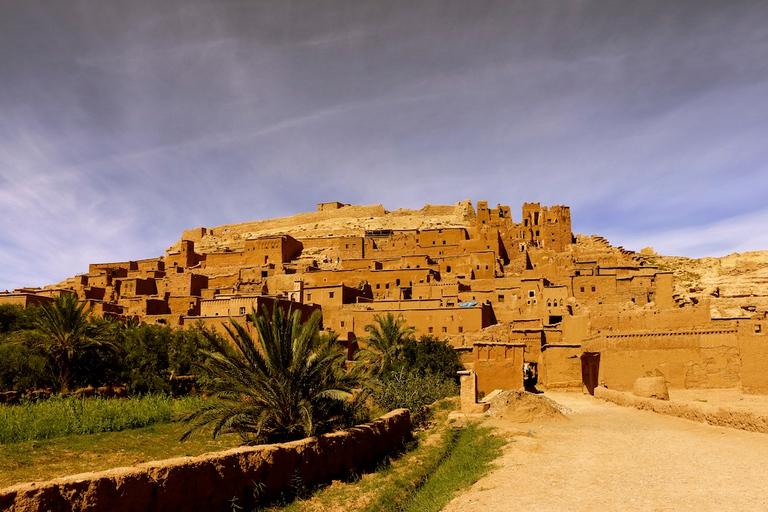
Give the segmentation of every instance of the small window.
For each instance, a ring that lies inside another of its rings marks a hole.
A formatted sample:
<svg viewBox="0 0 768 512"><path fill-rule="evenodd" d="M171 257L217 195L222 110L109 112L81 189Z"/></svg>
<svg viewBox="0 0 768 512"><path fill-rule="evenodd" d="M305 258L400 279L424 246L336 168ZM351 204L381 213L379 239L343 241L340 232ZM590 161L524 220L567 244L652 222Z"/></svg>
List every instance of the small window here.
<svg viewBox="0 0 768 512"><path fill-rule="evenodd" d="M261 272L261 277L263 278L267 278L268 276L268 271L264 270L262 271Z"/></svg>
<svg viewBox="0 0 768 512"><path fill-rule="evenodd" d="M531 297L535 297L535 291L533 290L529 290L528 294L530 298Z"/></svg>
<svg viewBox="0 0 768 512"><path fill-rule="evenodd" d="M459 326L458 329L458 331L459 333L463 333L463 326Z"/></svg>
<svg viewBox="0 0 768 512"><path fill-rule="evenodd" d="M446 271L447 273L451 273L452 272L452 268L450 265L446 267Z"/></svg>
<svg viewBox="0 0 768 512"><path fill-rule="evenodd" d="M385 283L385 288L388 289L390 288L390 284L389 283Z"/></svg>
<svg viewBox="0 0 768 512"><path fill-rule="evenodd" d="M306 300L309 301L310 301L312 296L311 293L307 293L306 296Z"/></svg>
<svg viewBox="0 0 768 512"><path fill-rule="evenodd" d="M444 239L442 242L443 245L446 245L446 241Z"/></svg>
<svg viewBox="0 0 768 512"><path fill-rule="evenodd" d="M500 294L499 294L497 298L498 300L498 302L504 302L505 299L504 295Z"/></svg>
<svg viewBox="0 0 768 512"><path fill-rule="evenodd" d="M240 315L245 315L246 313L246 309L245 307L241 307L239 308L240 312Z"/></svg>
<svg viewBox="0 0 768 512"><path fill-rule="evenodd" d="M376 285L376 289L380 289L380 283L377 283Z"/></svg>
<svg viewBox="0 0 768 512"><path fill-rule="evenodd" d="M761 324L756 324L755 327L755 333L761 333Z"/></svg>
<svg viewBox="0 0 768 512"><path fill-rule="evenodd" d="M431 325L429 328L428 326L428 331L430 334L433 333L433 328Z"/></svg>
<svg viewBox="0 0 768 512"><path fill-rule="evenodd" d="M592 286L591 289L592 292L595 292L596 291L596 287L594 286Z"/></svg>
<svg viewBox="0 0 768 512"><path fill-rule="evenodd" d="M442 332L445 333L447 333L447 327L443 326L442 328Z"/></svg>
<svg viewBox="0 0 768 512"><path fill-rule="evenodd" d="M585 288L583 286L581 287L580 288L580 292L583 292L581 293L585 292Z"/></svg>
<svg viewBox="0 0 768 512"><path fill-rule="evenodd" d="M396 286L400 286L401 282L401 280L400 279L396 279Z"/></svg>
<svg viewBox="0 0 768 512"><path fill-rule="evenodd" d="M329 298L334 298L334 293L336 292L330 291L329 294Z"/></svg>
<svg viewBox="0 0 768 512"><path fill-rule="evenodd" d="M340 321L340 327L343 328L345 327L345 321L341 320L343 321Z"/></svg>

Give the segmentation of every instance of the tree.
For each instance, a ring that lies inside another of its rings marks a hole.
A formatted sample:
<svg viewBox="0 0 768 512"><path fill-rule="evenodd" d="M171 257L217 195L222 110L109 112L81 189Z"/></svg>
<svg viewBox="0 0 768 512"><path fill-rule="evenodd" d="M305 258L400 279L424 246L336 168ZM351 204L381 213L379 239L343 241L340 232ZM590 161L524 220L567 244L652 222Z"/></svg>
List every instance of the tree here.
<svg viewBox="0 0 768 512"><path fill-rule="evenodd" d="M370 334L365 339L367 347L362 351L362 357L375 365L374 374L381 377L392 371L406 341L412 337L415 331L414 327L406 327L405 321L401 316L395 317L393 313L389 312L385 315L376 315L373 323L365 326L365 330Z"/></svg>
<svg viewBox="0 0 768 512"><path fill-rule="evenodd" d="M246 328L233 320L225 327L234 347L212 335L206 334L214 349L208 353L207 368L214 380L212 398L204 406L187 417L188 430L182 440L201 428L211 426L214 438L223 433L237 433L245 443L276 442L302 438L353 424L360 418L362 399L353 397L352 390L360 386L361 379L355 370L346 371L344 352L334 337L320 334L320 315L318 311L306 322L302 322L300 311L284 312L275 302L271 315L265 306L259 314L254 308L249 316L258 337L254 340Z"/></svg>
<svg viewBox="0 0 768 512"><path fill-rule="evenodd" d="M75 294L63 293L52 302L38 306L34 325L35 329L31 333L34 344L50 356L55 367L56 375L56 383L60 391L67 392L73 378L76 360L91 349L100 347L109 348L114 347L106 338L110 325L106 322L94 321L91 315L91 309L83 302L79 302Z"/></svg>

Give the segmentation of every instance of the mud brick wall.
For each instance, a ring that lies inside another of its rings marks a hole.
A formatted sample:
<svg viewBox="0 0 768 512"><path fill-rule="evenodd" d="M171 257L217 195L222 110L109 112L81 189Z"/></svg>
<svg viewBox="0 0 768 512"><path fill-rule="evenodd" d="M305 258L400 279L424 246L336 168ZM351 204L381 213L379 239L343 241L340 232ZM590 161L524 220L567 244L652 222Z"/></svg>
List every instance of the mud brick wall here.
<svg viewBox="0 0 768 512"><path fill-rule="evenodd" d="M137 511L229 511L234 501L248 511L257 504L294 491L298 485L309 488L318 484L373 468L386 455L399 447L412 432L408 410L400 408L370 423L342 431L287 443L237 448L199 456L170 459L99 472L75 475L40 483L21 484L0 490L0 510L17 512L50 511L132 512Z"/></svg>

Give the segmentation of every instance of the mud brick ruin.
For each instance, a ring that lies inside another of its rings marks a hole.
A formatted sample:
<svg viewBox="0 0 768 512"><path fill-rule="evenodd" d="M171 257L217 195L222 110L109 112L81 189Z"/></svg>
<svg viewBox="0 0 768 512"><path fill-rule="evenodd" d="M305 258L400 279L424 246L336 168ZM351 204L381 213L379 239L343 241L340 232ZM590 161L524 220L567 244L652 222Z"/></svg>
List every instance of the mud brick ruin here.
<svg viewBox="0 0 768 512"><path fill-rule="evenodd" d="M20 289L0 295L0 303L33 304L70 291L92 304L95 313L173 326L207 325L218 329L232 318L247 324L247 314L263 305L299 309L306 315L321 309L324 328L336 332L351 358L375 316L390 312L401 317L420 334L448 339L477 377L478 390L486 393L496 388L523 389L525 365L539 387L583 387L590 392L600 383L613 389L629 390L639 377L663 376L671 388L741 387L746 392L768 393L768 348L766 307L753 307L738 316L712 318L709 299L691 300L677 292L674 275L654 264L654 258L612 246L600 236L573 236L569 207L524 203L520 221L515 223L509 206L488 207L487 202L462 201L453 206L428 205L420 210L387 211L381 206L353 206L336 202L319 204L317 211L279 219L188 230L163 256L147 260L91 264L87 272L45 289Z"/></svg>

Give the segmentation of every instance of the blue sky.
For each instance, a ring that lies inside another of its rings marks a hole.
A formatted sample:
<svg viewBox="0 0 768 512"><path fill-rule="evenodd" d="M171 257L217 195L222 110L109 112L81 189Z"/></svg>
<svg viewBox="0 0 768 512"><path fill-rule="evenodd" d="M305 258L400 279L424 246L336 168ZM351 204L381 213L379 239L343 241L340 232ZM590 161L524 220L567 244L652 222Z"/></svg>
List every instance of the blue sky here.
<svg viewBox="0 0 768 512"><path fill-rule="evenodd" d="M177 0L3 0L0 11L0 290L55 283L88 269L88 263L158 257L189 228L262 219L310 211L321 201L384 205L388 209L481 200L510 205L517 221L523 201L571 205L574 233L599 234L634 251L650 245L663 254L697 257L768 248L768 1L647 0L361 1Z"/></svg>

